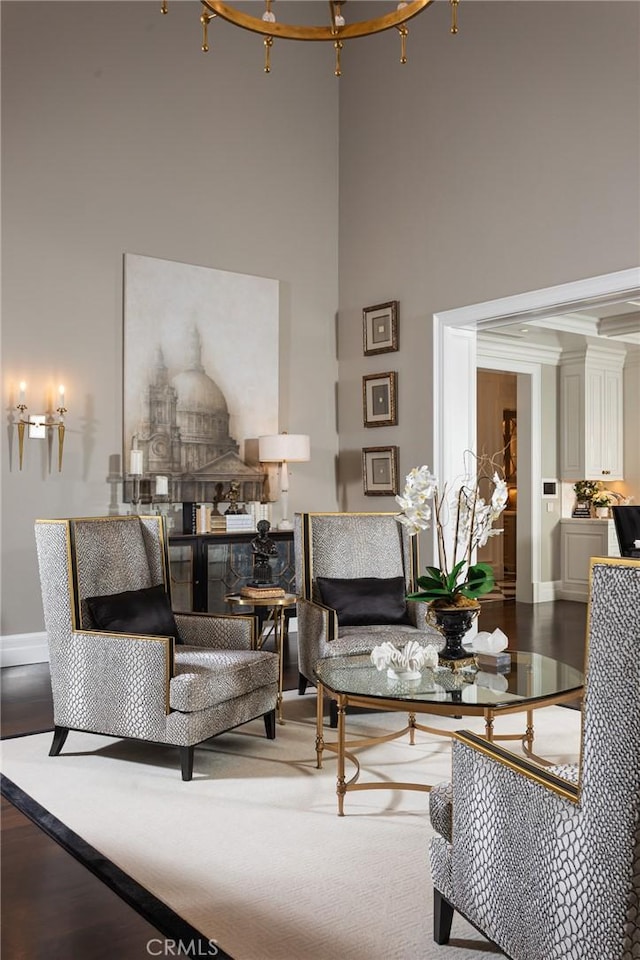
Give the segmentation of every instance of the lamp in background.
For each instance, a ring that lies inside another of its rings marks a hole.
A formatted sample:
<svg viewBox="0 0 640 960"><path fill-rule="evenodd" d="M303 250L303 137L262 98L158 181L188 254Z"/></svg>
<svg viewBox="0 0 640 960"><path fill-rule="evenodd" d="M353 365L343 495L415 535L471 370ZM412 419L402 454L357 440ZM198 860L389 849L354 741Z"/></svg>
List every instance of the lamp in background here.
<svg viewBox="0 0 640 960"><path fill-rule="evenodd" d="M19 402L16 408L19 412L20 416L17 424L19 452L19 469L22 470L23 462L25 428L28 428L28 435L30 439L45 439L49 430L57 430L58 436L58 471L61 473L65 432L64 416L67 411L65 404L65 385L60 385L58 389L58 405L56 409L58 420L54 419L47 414L37 414L31 415L27 413L26 394L26 383L22 380L19 385Z"/></svg>
<svg viewBox="0 0 640 960"><path fill-rule="evenodd" d="M279 434L259 437L259 449L258 456L260 461L265 463L276 462L281 464L280 475L280 486L282 509L282 518L277 529L286 530L291 530L293 525L288 516L288 497L289 487L288 462L306 462L310 460L310 439L308 435L281 433Z"/></svg>

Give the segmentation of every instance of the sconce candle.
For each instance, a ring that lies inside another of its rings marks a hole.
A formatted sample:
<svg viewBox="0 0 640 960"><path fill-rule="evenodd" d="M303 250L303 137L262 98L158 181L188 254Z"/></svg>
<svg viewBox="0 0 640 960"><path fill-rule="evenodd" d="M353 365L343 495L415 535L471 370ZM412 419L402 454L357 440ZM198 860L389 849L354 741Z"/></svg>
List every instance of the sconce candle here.
<svg viewBox="0 0 640 960"><path fill-rule="evenodd" d="M61 384L59 387L59 409L64 408L65 404L65 387Z"/></svg>
<svg viewBox="0 0 640 960"><path fill-rule="evenodd" d="M168 478L165 476L157 475L155 481L155 488L156 496L168 496Z"/></svg>
<svg viewBox="0 0 640 960"><path fill-rule="evenodd" d="M129 472L131 476L141 476L143 472L143 451L138 449L132 449L130 453L130 467Z"/></svg>
<svg viewBox="0 0 640 960"><path fill-rule="evenodd" d="M25 405L26 387L26 382L21 381L19 385L19 405Z"/></svg>

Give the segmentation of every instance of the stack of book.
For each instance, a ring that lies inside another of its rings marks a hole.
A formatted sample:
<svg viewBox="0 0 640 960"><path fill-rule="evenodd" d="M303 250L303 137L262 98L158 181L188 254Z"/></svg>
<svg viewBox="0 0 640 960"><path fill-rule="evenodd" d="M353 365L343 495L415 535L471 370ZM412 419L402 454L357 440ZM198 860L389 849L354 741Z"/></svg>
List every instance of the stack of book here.
<svg viewBox="0 0 640 960"><path fill-rule="evenodd" d="M476 653L475 658L478 669L484 671L489 672L504 673L509 672L511 665L511 654L505 651L497 653Z"/></svg>
<svg viewBox="0 0 640 960"><path fill-rule="evenodd" d="M246 585L240 589L240 596L250 599L277 599L285 596L285 590L277 585L256 586Z"/></svg>
<svg viewBox="0 0 640 960"><path fill-rule="evenodd" d="M255 530L255 522L254 517L250 514L227 514L224 518L226 522L226 532L252 531Z"/></svg>

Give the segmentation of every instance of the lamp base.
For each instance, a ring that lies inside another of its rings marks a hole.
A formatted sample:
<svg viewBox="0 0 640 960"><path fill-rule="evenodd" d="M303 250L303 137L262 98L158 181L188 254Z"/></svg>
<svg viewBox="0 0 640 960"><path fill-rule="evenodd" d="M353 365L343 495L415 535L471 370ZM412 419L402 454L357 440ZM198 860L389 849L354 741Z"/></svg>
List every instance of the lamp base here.
<svg viewBox="0 0 640 960"><path fill-rule="evenodd" d="M284 518L278 523L277 530L284 530L288 531L293 529L293 523L289 520Z"/></svg>

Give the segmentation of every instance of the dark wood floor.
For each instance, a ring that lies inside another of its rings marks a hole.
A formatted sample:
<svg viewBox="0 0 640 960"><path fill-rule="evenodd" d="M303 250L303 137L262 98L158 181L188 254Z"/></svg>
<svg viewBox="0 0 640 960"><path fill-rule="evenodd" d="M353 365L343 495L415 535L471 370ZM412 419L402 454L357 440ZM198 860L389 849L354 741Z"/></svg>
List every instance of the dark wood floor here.
<svg viewBox="0 0 640 960"><path fill-rule="evenodd" d="M11 805L2 799L2 926L1 953L6 960L113 960L145 960L150 954L146 946L150 940L162 936L130 907ZM498 602L483 603L480 625L482 630L502 629L508 637L511 649L534 650L579 667L583 665L586 616L586 604L563 601L533 605ZM2 733L4 737L52 729L53 717L48 664L4 668L1 672L1 711ZM285 689L297 689L297 663L295 645L292 641L285 665Z"/></svg>

